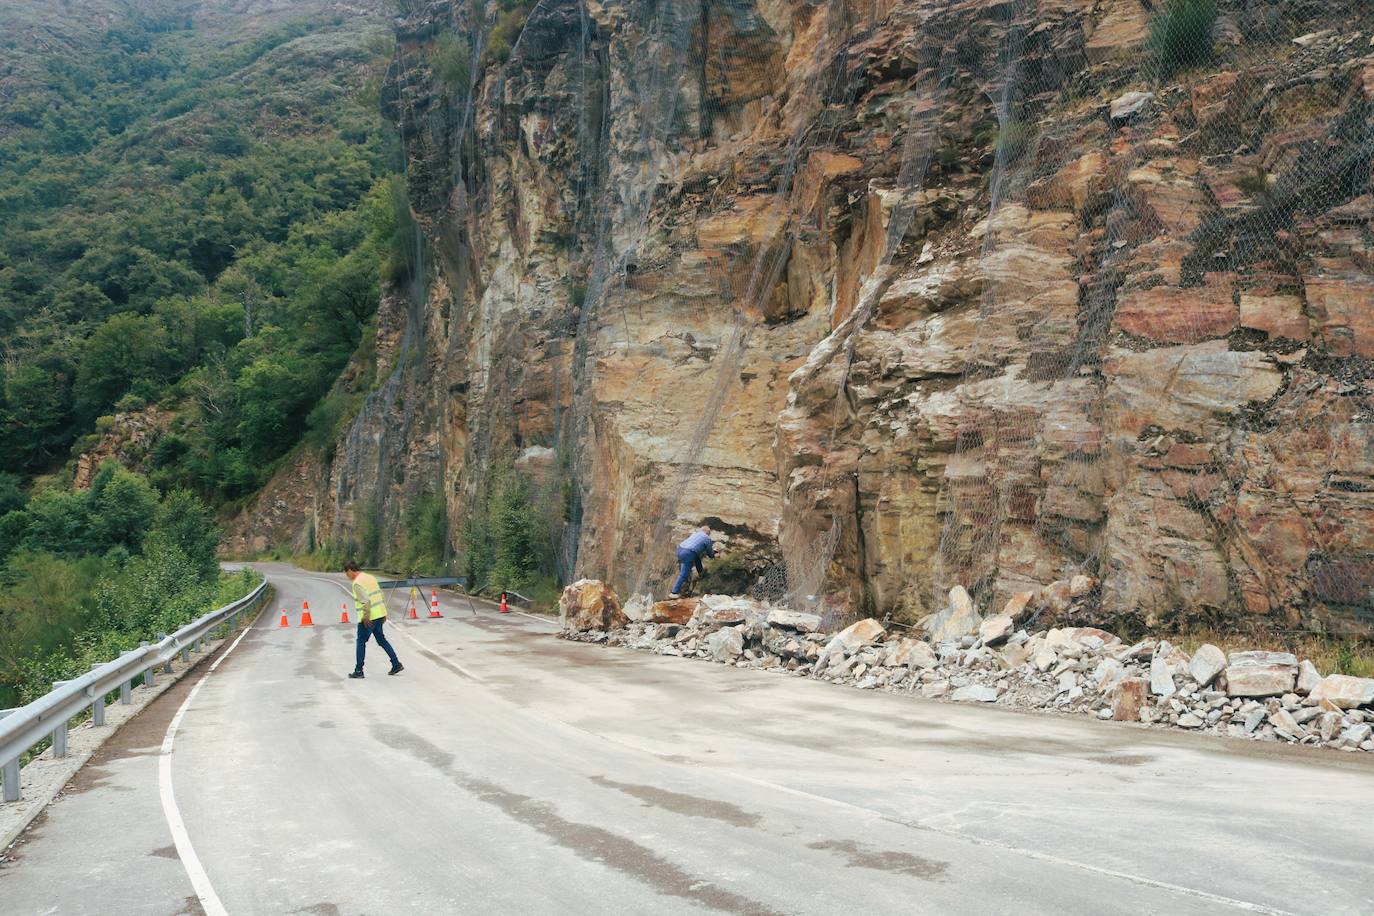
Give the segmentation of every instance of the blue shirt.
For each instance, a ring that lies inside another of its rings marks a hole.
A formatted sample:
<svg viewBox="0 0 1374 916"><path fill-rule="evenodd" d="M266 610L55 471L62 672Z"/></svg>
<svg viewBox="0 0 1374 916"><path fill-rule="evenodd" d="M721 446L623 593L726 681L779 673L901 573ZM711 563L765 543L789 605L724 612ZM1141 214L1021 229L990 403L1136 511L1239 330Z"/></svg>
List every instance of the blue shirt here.
<svg viewBox="0 0 1374 916"><path fill-rule="evenodd" d="M710 558L714 558L713 542L710 536L700 531L695 531L679 545L679 549L687 550L699 555L704 554Z"/></svg>

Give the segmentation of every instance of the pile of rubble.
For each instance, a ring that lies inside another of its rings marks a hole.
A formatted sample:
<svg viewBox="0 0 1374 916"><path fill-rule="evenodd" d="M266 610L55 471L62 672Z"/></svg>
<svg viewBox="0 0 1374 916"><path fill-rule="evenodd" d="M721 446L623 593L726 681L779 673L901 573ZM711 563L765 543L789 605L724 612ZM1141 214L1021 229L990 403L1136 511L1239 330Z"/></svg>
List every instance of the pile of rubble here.
<svg viewBox="0 0 1374 916"><path fill-rule="evenodd" d="M565 637L826 680L857 687L918 694L925 697L1092 715L1102 719L1164 725L1235 737L1374 751L1374 679L1321 674L1312 663L1285 652L1248 651L1227 653L1208 643L1191 655L1164 640L1147 639L1128 646L1112 634L1093 627L1063 627L1031 633L1021 625L1033 619L1031 609L1089 592L1096 583L1076 580L1013 597L1002 614L981 619L962 587L951 590L949 607L921 623L927 639L896 634L874 619L861 620L834 634L823 633L821 617L725 595L622 606L612 590L597 580L582 580L566 588L559 607Z"/></svg>

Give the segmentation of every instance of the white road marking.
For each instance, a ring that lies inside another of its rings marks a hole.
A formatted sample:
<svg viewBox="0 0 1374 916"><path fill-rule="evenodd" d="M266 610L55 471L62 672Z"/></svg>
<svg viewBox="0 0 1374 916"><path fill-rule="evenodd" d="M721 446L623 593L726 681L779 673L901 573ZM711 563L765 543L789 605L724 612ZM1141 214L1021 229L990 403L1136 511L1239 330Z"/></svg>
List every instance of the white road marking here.
<svg viewBox="0 0 1374 916"><path fill-rule="evenodd" d="M207 916L228 916L227 911L214 889L206 872L193 847L174 795L171 772L172 754L176 733L182 720L201 688L222 662L238 645L252 628L254 622L250 622L228 648L214 661L188 694L171 721L164 736L159 761L159 788L162 806L179 858L185 869L198 899Z"/></svg>

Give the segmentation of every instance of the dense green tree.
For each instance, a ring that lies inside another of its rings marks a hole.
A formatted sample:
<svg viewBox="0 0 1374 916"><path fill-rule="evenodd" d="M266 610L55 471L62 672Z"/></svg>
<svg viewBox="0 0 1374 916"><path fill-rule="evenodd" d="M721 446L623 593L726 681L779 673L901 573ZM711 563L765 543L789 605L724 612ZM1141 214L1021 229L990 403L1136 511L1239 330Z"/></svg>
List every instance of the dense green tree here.
<svg viewBox="0 0 1374 916"><path fill-rule="evenodd" d="M21 479L15 474L0 471L0 515L22 509L27 502L27 498L21 487Z"/></svg>
<svg viewBox="0 0 1374 916"><path fill-rule="evenodd" d="M511 474L506 477L497 495L492 515L492 533L495 544L492 572L492 586L498 589L519 589L528 587L533 581L539 569L541 532L539 517L530 505L528 486L522 476Z"/></svg>
<svg viewBox="0 0 1374 916"><path fill-rule="evenodd" d="M189 491L178 489L167 494L157 511L154 526L155 533L180 550L194 567L200 578L211 578L218 566L216 555L220 532L208 507Z"/></svg>
<svg viewBox="0 0 1374 916"><path fill-rule="evenodd" d="M70 408L70 387L65 374L49 370L38 364L20 365L6 375L4 386L4 404L0 419L4 427L0 442L0 453L6 466L15 470L29 470L43 466L64 449L71 437L67 424Z"/></svg>
<svg viewBox="0 0 1374 916"><path fill-rule="evenodd" d="M75 408L80 417L93 418L105 412L121 397L142 381L158 386L168 378L176 362L166 329L155 317L123 313L113 316L97 328L86 341L81 352L75 390Z"/></svg>
<svg viewBox="0 0 1374 916"><path fill-rule="evenodd" d="M140 549L145 535L153 525L159 502L158 494L144 478L112 463L103 467L92 484L88 498L89 504L91 546L97 550L107 550L118 547L132 552Z"/></svg>
<svg viewBox="0 0 1374 916"><path fill-rule="evenodd" d="M84 493L75 493L57 488L42 490L31 499L27 508L28 522L24 543L33 550L57 554L71 555L95 551L92 537L88 495Z"/></svg>

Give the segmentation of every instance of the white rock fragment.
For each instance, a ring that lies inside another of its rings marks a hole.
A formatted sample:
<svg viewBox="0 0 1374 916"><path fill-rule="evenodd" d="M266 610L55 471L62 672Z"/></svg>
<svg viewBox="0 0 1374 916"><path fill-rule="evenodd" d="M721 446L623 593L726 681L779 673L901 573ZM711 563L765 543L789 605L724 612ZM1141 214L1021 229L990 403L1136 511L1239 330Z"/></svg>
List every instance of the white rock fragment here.
<svg viewBox="0 0 1374 916"><path fill-rule="evenodd" d="M717 662L732 662L743 653L743 634L740 628L731 626L714 631L706 638L705 643L710 656Z"/></svg>
<svg viewBox="0 0 1374 916"><path fill-rule="evenodd" d="M973 684L955 689L951 697L954 701L962 701L993 702L999 697L999 688Z"/></svg>
<svg viewBox="0 0 1374 916"><path fill-rule="evenodd" d="M1246 697L1274 696L1291 691L1295 685L1297 670L1297 658L1290 653L1259 651L1231 653L1228 666L1225 670L1228 692L1231 696Z"/></svg>
<svg viewBox="0 0 1374 916"><path fill-rule="evenodd" d="M952 639L956 640L974 631L982 622L967 591L961 586L957 585L949 590L949 607L933 617L929 630L931 643L938 643Z"/></svg>
<svg viewBox="0 0 1374 916"><path fill-rule="evenodd" d="M767 614L766 622L769 626L806 633L813 633L818 631L821 624L821 619L819 615L781 609L773 609Z"/></svg>
<svg viewBox="0 0 1374 916"><path fill-rule="evenodd" d="M1321 675L1313 663L1305 659L1300 662L1296 686L1297 693L1306 696L1314 689L1321 680Z"/></svg>
<svg viewBox="0 0 1374 916"><path fill-rule="evenodd" d="M1175 693L1176 689L1171 669L1167 662L1164 651L1157 651L1151 660L1150 671L1150 685L1151 693L1157 696L1165 698L1171 697ZM1168 643L1161 643L1160 649L1164 650Z"/></svg>
<svg viewBox="0 0 1374 916"><path fill-rule="evenodd" d="M1154 98L1154 93L1142 91L1132 91L1119 96L1110 103L1110 116L1113 121L1126 121L1143 111Z"/></svg>
<svg viewBox="0 0 1374 916"><path fill-rule="evenodd" d="M1000 614L989 618L981 623L978 628L978 636L983 645L993 645L1006 639L1011 633L1015 626L1013 618L1005 614Z"/></svg>
<svg viewBox="0 0 1374 916"><path fill-rule="evenodd" d="M1202 646L1193 654L1188 666L1189 674L1199 687L1207 687L1225 669L1227 662L1225 653L1219 648L1209 643Z"/></svg>
<svg viewBox="0 0 1374 916"><path fill-rule="evenodd" d="M1315 701L1324 701L1343 709L1351 709L1362 706L1374 705L1374 679L1354 677L1345 675L1333 674L1324 678L1315 685L1308 696Z"/></svg>
<svg viewBox="0 0 1374 916"><path fill-rule="evenodd" d="M1280 709L1268 715L1269 723L1274 726L1275 732L1282 737L1292 740L1300 740L1307 732L1293 718L1292 714L1284 709Z"/></svg>

